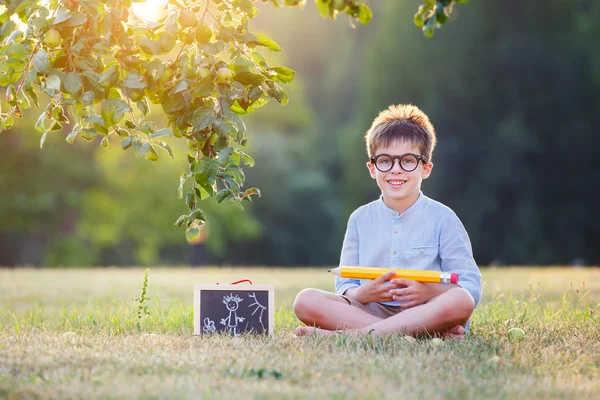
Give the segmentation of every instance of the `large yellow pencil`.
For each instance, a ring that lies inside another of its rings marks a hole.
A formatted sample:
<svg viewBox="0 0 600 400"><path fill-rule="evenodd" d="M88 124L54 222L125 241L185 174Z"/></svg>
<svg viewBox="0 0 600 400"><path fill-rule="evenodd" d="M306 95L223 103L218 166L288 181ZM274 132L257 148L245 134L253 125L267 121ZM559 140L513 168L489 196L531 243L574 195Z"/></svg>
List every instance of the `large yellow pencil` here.
<svg viewBox="0 0 600 400"><path fill-rule="evenodd" d="M357 267L342 266L329 270L329 271L343 278L368 279L375 279L390 271L394 271L397 273L389 279L394 279L401 278L419 281L425 283L446 283L457 284L459 277L457 273L421 270L389 269L384 268L362 267Z"/></svg>

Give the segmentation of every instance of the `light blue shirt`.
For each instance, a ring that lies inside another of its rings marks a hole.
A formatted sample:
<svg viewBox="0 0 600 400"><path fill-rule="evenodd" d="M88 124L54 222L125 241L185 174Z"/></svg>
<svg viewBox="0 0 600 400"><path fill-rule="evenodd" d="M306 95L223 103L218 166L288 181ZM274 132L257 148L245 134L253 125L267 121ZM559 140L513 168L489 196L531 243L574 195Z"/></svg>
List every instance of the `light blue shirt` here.
<svg viewBox="0 0 600 400"><path fill-rule="evenodd" d="M455 272L459 274L458 285L470 293L474 300L475 306L480 302L482 290L481 283L481 275L474 259L468 234L456 214L448 207L427 197L421 191L418 198L411 207L401 214L385 205L382 197L355 210L349 219L341 253L340 266L354 266ZM369 281L336 277L336 294L343 294L350 288L359 286ZM381 303L389 305L400 305L398 301Z"/></svg>

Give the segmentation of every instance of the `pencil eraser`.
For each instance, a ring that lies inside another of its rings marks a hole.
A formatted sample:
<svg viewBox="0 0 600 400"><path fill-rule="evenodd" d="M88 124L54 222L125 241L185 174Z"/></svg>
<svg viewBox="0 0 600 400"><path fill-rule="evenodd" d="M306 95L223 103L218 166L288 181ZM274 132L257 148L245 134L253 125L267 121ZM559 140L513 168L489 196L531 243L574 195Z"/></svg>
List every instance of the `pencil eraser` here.
<svg viewBox="0 0 600 400"><path fill-rule="evenodd" d="M459 277L457 273L451 273L450 283L453 284L457 284L459 279Z"/></svg>

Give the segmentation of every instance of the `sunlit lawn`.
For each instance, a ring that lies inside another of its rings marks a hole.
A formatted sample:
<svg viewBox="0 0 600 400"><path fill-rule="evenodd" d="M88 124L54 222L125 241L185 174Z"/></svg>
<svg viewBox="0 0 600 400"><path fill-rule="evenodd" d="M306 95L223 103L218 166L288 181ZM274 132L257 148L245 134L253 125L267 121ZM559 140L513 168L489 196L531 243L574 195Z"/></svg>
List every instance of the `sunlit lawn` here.
<svg viewBox="0 0 600 400"><path fill-rule="evenodd" d="M597 315L600 311L600 269L571 268L484 269L484 299L474 315L471 333L465 342L446 342L440 347L425 339L410 343L400 336L377 340L367 338L351 340L343 335L324 339L312 337L297 338L292 334L297 324L291 308L295 295L305 286L332 290L333 277L323 269L204 268L192 269L152 268L148 288L150 314L138 330L135 298L139 297L144 269L40 270L36 269L14 270L0 269L0 398L280 398L596 398L600 398L600 339ZM271 337L193 337L192 308L194 283L225 283L250 278L255 284L274 284L276 307L275 334ZM512 327L522 327L527 334L522 342L508 342L506 332Z"/></svg>

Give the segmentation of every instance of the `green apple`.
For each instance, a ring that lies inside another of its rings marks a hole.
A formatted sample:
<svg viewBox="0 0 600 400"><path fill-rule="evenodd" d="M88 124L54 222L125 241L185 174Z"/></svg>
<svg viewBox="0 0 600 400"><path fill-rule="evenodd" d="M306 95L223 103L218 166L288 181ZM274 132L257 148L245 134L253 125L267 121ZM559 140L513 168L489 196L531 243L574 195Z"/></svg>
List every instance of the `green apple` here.
<svg viewBox="0 0 600 400"><path fill-rule="evenodd" d="M63 5L68 9L72 11L78 10L77 9L79 5L79 0L63 0Z"/></svg>
<svg viewBox="0 0 600 400"><path fill-rule="evenodd" d="M187 140L188 147L190 150L195 151L199 151L201 150L203 146L200 145L204 143L202 143L198 141L190 139Z"/></svg>
<svg viewBox="0 0 600 400"><path fill-rule="evenodd" d="M338 11L343 11L346 5L345 0L333 0L333 8Z"/></svg>
<svg viewBox="0 0 600 400"><path fill-rule="evenodd" d="M209 138L209 143L210 145L214 145L217 141L219 137L217 133L215 132L213 132Z"/></svg>
<svg viewBox="0 0 600 400"><path fill-rule="evenodd" d="M209 68L205 67L200 67L198 73L199 77L202 79L212 74L211 70Z"/></svg>
<svg viewBox="0 0 600 400"><path fill-rule="evenodd" d="M57 30L53 29L52 29L48 31L44 34L43 42L50 48L54 48L58 46L61 42L61 38L60 34Z"/></svg>
<svg viewBox="0 0 600 400"><path fill-rule="evenodd" d="M182 27L191 27L196 25L198 21L195 13L188 9L185 9L180 12L179 17L179 23L180 23Z"/></svg>
<svg viewBox="0 0 600 400"><path fill-rule="evenodd" d="M233 73L229 68L225 67L222 67L217 70L217 81L220 83L226 83L230 82L233 77Z"/></svg>
<svg viewBox="0 0 600 400"><path fill-rule="evenodd" d="M203 22L199 22L196 28L195 34L195 38L198 44L205 44L209 42L213 35L212 31L208 25Z"/></svg>
<svg viewBox="0 0 600 400"><path fill-rule="evenodd" d="M522 329L518 328L512 328L508 331L507 336L509 341L519 341L524 339L525 337L525 333Z"/></svg>

